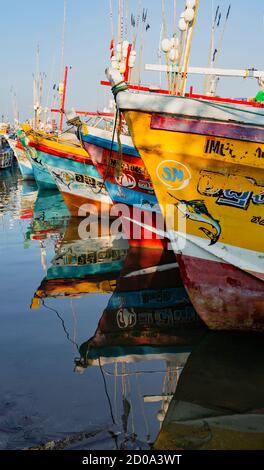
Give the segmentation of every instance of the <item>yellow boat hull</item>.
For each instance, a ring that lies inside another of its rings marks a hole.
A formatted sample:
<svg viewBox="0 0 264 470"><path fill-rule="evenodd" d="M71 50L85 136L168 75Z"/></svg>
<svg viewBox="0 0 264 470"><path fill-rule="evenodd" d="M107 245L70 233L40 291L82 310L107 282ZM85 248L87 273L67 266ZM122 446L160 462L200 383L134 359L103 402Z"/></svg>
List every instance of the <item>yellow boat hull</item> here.
<svg viewBox="0 0 264 470"><path fill-rule="evenodd" d="M134 143L141 155L152 180L156 194L164 216L168 232L175 237L174 247L179 244L179 251L187 255L229 263L253 274L260 279L264 279L263 245L264 217L264 170L263 166L264 144L224 138L182 132L153 127L153 114L140 111L126 111L125 116L131 132Z"/></svg>

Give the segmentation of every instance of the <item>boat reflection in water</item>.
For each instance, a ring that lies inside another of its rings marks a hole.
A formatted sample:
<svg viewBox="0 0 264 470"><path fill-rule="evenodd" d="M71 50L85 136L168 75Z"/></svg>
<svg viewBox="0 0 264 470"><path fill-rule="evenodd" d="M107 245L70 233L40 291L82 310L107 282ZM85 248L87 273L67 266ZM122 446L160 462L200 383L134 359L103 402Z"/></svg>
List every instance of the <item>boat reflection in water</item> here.
<svg viewBox="0 0 264 470"><path fill-rule="evenodd" d="M18 211L16 215L21 220L31 220L34 216L34 207L38 194L38 189L35 182L30 180L20 180L19 191L20 195L19 206Z"/></svg>
<svg viewBox="0 0 264 470"><path fill-rule="evenodd" d="M30 223L27 228L25 235L25 246L29 245L30 240L38 241L40 250L41 264L44 271L48 270L46 261L47 253L47 247L50 241L52 248L56 250L62 239L70 217L68 211L60 194L57 190L53 191L39 191L28 195L24 199L31 201L31 197L35 197L32 201L31 209L24 210L21 218L31 219ZM36 187L35 183L27 181L23 181L23 186L30 188L30 185L34 185L34 189Z"/></svg>
<svg viewBox="0 0 264 470"><path fill-rule="evenodd" d="M90 293L111 293L114 289L116 285L116 280L122 268L124 260L128 251L128 246L127 241L110 235L93 239L87 239L80 237L79 230L80 224L86 220L76 217L69 220L62 240L57 246L55 255L51 262L51 266L47 269L47 274L35 294L32 303L32 307L38 308L42 298L49 297L63 297L67 296L74 297L81 296Z"/></svg>
<svg viewBox="0 0 264 470"><path fill-rule="evenodd" d="M219 332L210 332L191 353L180 377L176 391L168 409L163 425L155 444L155 449L172 450L176 449L227 450L262 450L264 443L264 417L263 408L264 400L263 396L264 384L263 367L264 355L262 334L256 333Z"/></svg>
<svg viewBox="0 0 264 470"><path fill-rule="evenodd" d="M176 387L179 376L193 347L207 331L193 309L180 279L178 266L173 252L143 249L130 249L116 287L100 320L94 336L79 347L80 357L75 360L75 371L82 374L88 366L99 366L103 376L106 393L115 430L117 448L149 448L155 438L159 428L159 423L163 419Z"/></svg>
<svg viewBox="0 0 264 470"><path fill-rule="evenodd" d="M37 185L32 181L23 181L20 177L18 169L15 164L11 169L5 169L0 172L0 217L9 212L12 219L20 219L20 220L32 218L34 205L37 195Z"/></svg>
<svg viewBox="0 0 264 470"><path fill-rule="evenodd" d="M34 210L32 223L30 225L28 233L28 237L33 240L42 240L48 238L53 235L62 236L68 224L70 216L66 206L61 195L58 190L50 191L43 191L39 190L34 206Z"/></svg>

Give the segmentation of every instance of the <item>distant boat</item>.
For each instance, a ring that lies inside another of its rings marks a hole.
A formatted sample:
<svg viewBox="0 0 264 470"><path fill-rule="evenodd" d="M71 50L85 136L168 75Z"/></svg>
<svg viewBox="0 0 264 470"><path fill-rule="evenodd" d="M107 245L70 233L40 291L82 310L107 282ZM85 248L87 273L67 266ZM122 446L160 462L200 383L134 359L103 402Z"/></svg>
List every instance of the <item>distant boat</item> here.
<svg viewBox="0 0 264 470"><path fill-rule="evenodd" d="M13 159L14 155L12 150L9 145L5 137L3 136L1 137L0 135L0 169L4 169L9 168L11 167L13 163Z"/></svg>
<svg viewBox="0 0 264 470"><path fill-rule="evenodd" d="M24 126L22 127L27 131L28 147L32 153L31 158L34 172L38 186L43 189L51 189L58 188L61 193L68 208L72 216L85 216L86 212L82 212L82 207L90 203L94 205L101 211L101 206L109 207L112 202L103 184L102 179L96 169L92 164L91 159L87 153L82 147L74 134L64 134L63 137L57 137L53 135L38 133L31 129Z"/></svg>
<svg viewBox="0 0 264 470"><path fill-rule="evenodd" d="M9 123L1 122L0 123L0 136L4 136L8 133L10 129L10 125Z"/></svg>
<svg viewBox="0 0 264 470"><path fill-rule="evenodd" d="M33 170L32 165L25 149L19 140L15 135L9 135L11 134L7 135L7 140L9 144L9 145L13 151L15 156L18 163L19 168L22 175L23 179L34 179L34 174Z"/></svg>
<svg viewBox="0 0 264 470"><path fill-rule="evenodd" d="M121 156L120 169L118 170L120 156L119 152L117 132L113 137L113 129L114 123L113 119L105 118L105 129L103 126L103 117L98 115L98 125L84 127L78 134L83 146L91 157L93 163L103 180L106 188L114 204L113 211L122 212L122 216L123 230L129 242L130 246L139 246L151 248L164 248L167 244L165 237L157 235L157 226L163 227L163 217L156 198L151 180L144 163L134 145L131 137L128 133L122 132L120 136L121 146ZM146 225L142 230L139 227L141 219L145 219Z"/></svg>

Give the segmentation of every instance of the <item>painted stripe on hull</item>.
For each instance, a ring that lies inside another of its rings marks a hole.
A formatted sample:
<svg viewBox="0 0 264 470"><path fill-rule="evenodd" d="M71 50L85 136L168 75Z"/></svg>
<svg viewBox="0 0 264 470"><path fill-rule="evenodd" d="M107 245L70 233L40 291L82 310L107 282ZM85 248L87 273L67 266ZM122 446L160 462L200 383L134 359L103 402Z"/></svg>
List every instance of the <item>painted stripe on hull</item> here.
<svg viewBox="0 0 264 470"><path fill-rule="evenodd" d="M118 152L118 143L114 141L112 146L112 142L111 138L109 139L103 138L89 134L81 134L81 135L83 142L86 142L103 148L109 150L113 149L114 151ZM135 156L140 158L140 156L137 150L133 147L131 147L125 144L122 144L122 152L126 153L128 155Z"/></svg>
<svg viewBox="0 0 264 470"><path fill-rule="evenodd" d="M53 279L62 278L64 279L69 278L76 279L91 275L95 275L107 273L120 272L122 268L123 264L123 260L116 261L112 261L103 263L90 264L85 266L73 266L53 267L49 268L47 275L47 279Z"/></svg>
<svg viewBox="0 0 264 470"><path fill-rule="evenodd" d="M185 239L185 235L178 232L171 232L169 233L172 245L176 254L180 252L188 256L192 256L200 259L204 259L233 265L234 267L247 272L260 279L263 279L264 270L263 253L251 250L244 249L234 246L218 242L216 245L208 246L208 242L204 239L200 237L194 236L187 234L186 245L183 245Z"/></svg>
<svg viewBox="0 0 264 470"><path fill-rule="evenodd" d="M50 157L56 156L62 158L66 160L72 160L87 164L91 163L91 159L90 159L89 155L79 155L79 153L74 153L64 152L64 151L53 148L54 147L51 148L43 144L39 144L31 142L30 147L34 148L39 152L45 153L48 156L52 156Z"/></svg>
<svg viewBox="0 0 264 470"><path fill-rule="evenodd" d="M91 159L87 159L84 164L84 162L73 160L50 154L42 153L42 152L37 154L43 164L48 166L52 166L62 170L75 172L78 173L90 176L97 178L101 178L98 172L92 163Z"/></svg>
<svg viewBox="0 0 264 470"><path fill-rule="evenodd" d="M209 119L226 122L231 122L243 123L247 125L264 126L264 116L263 109L256 108L249 110L247 106L237 106L233 104L229 105L225 103L207 102L203 100L197 100L189 98L172 96L157 96L149 94L135 94L124 92L119 92L116 98L116 103L120 110L125 111L134 111L150 113L184 116L206 119Z"/></svg>
<svg viewBox="0 0 264 470"><path fill-rule="evenodd" d="M158 115L153 115L151 119L151 129L162 130L192 134L197 134L205 136L223 137L251 142L264 143L264 128L246 125L234 124L228 122L224 122L195 119L188 119Z"/></svg>
<svg viewBox="0 0 264 470"><path fill-rule="evenodd" d="M130 308L144 308L145 310L150 309L162 308L163 309L185 303L188 301L188 297L184 288L180 286L179 288L163 289L156 290L148 289L140 291L140 290L132 292L123 292L121 293L115 292L112 296L108 303L107 309L117 309L121 307ZM148 298L148 301L144 300Z"/></svg>
<svg viewBox="0 0 264 470"><path fill-rule="evenodd" d="M102 365L114 363L136 363L140 361L154 361L154 360L171 362L182 367L186 362L191 351L191 346L173 345L168 345L169 340L175 344L179 338L177 335L169 337L164 335L162 339L160 334L157 338L153 338L154 347L151 345L113 346L106 346L98 345L98 348L91 346L88 353L85 354L85 359L92 359L94 365ZM164 342L164 346L160 346L161 341ZM121 338L120 337L116 339L120 342ZM155 346L155 343L159 344Z"/></svg>

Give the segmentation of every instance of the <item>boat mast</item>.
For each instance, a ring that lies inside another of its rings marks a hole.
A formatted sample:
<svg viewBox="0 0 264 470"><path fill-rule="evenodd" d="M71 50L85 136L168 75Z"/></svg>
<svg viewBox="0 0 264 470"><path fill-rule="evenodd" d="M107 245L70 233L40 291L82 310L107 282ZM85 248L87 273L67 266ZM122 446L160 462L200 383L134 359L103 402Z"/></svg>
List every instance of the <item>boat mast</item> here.
<svg viewBox="0 0 264 470"><path fill-rule="evenodd" d="M191 25L188 30L187 35L186 53L185 53L183 65L183 72L181 85L180 92L181 95L184 95L185 91L187 76L187 71L190 55L192 41L194 29L196 21L199 4L199 0L196 0L194 12L194 18Z"/></svg>
<svg viewBox="0 0 264 470"><path fill-rule="evenodd" d="M62 132L63 124L64 110L66 94L67 83L68 75L68 66L66 66L64 72L64 80L62 85L61 94L61 99L60 114L60 118L59 131Z"/></svg>
<svg viewBox="0 0 264 470"><path fill-rule="evenodd" d="M63 81L59 84L60 106L60 116L59 131L61 134L63 125L64 109L66 93L67 80L68 74L68 67L64 67L64 60L65 38L66 27L67 9L67 0L64 0L64 4L63 25L62 35L61 48L61 70L60 75L62 78L63 74L63 70L64 72L64 77Z"/></svg>
<svg viewBox="0 0 264 470"><path fill-rule="evenodd" d="M121 42L121 0L118 0L118 28L117 41L119 45Z"/></svg>
<svg viewBox="0 0 264 470"><path fill-rule="evenodd" d="M40 108L39 85L40 81L39 76L39 59L40 51L39 44L37 44L36 57L36 64L35 77L33 73L33 117L33 129L36 130L39 128L40 120Z"/></svg>
<svg viewBox="0 0 264 470"><path fill-rule="evenodd" d="M215 31L218 17L219 7L218 5L214 16L214 0L212 0L211 10L212 16L210 44L208 60L208 68L213 66L213 62L215 47ZM210 88L209 83L211 79L212 78L207 76L205 77L204 90L204 95L206 95L208 91L208 88ZM219 20L220 22L220 17Z"/></svg>

